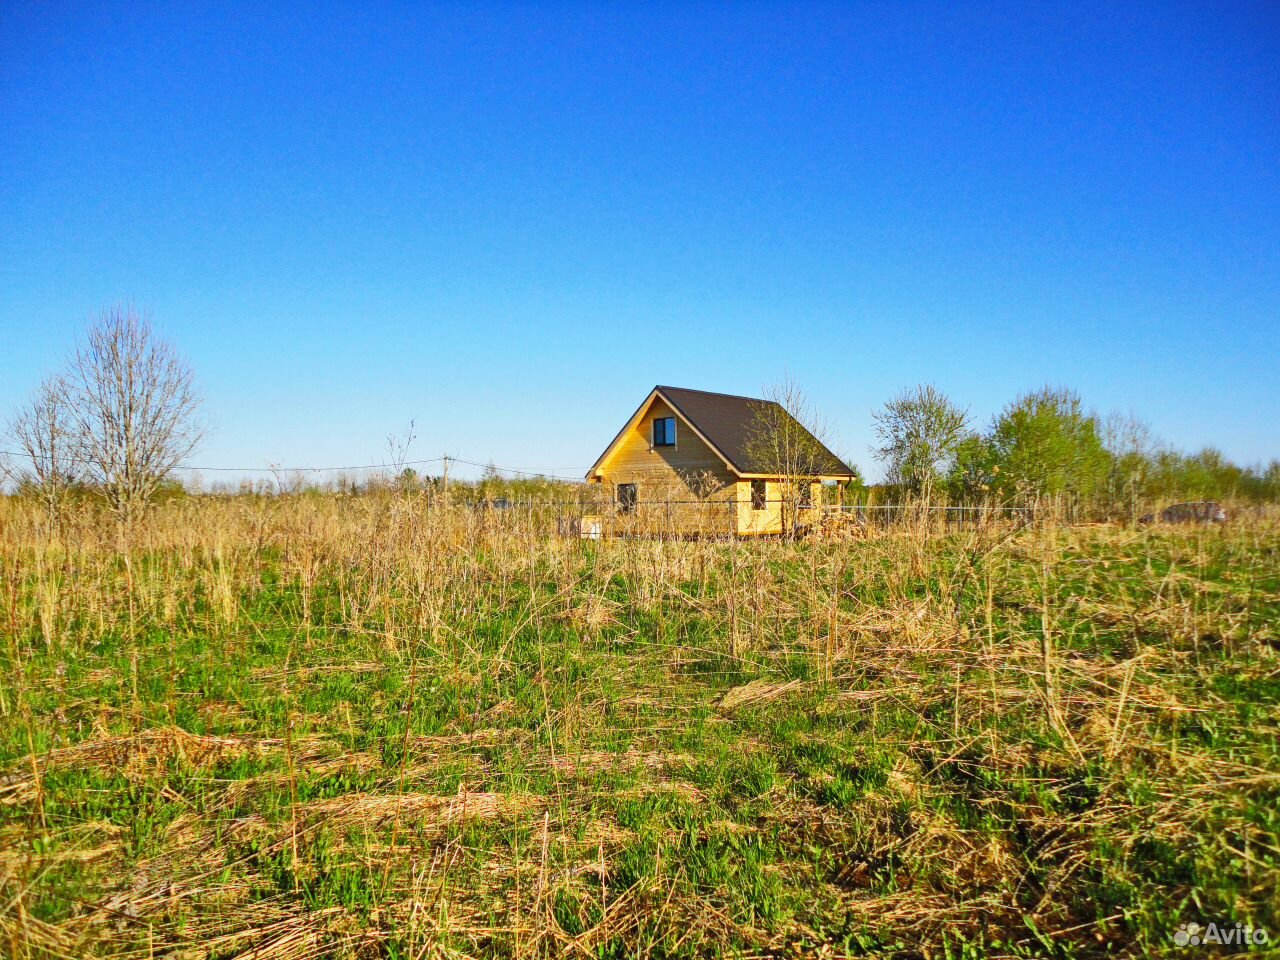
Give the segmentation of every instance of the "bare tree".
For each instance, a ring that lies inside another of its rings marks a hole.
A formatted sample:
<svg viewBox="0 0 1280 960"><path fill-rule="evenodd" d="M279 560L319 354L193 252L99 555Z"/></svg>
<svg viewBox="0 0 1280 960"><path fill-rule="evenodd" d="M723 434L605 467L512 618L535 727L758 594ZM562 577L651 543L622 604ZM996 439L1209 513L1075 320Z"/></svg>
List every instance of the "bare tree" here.
<svg viewBox="0 0 1280 960"><path fill-rule="evenodd" d="M174 470L197 446L203 433L196 419L200 401L194 387L192 371L171 345L154 334L149 319L138 314L130 305L103 310L71 357L67 379L75 454L84 465L89 479L98 485L120 521L127 525Z"/></svg>
<svg viewBox="0 0 1280 960"><path fill-rule="evenodd" d="M80 478L82 471L76 456L71 412L68 405L68 385L61 376L51 376L42 382L27 405L14 416L9 425L9 432L18 446L27 466L18 470L18 479L34 488L45 507L51 522L58 521L68 492Z"/></svg>
<svg viewBox="0 0 1280 960"><path fill-rule="evenodd" d="M296 495L302 493L307 487L307 472L298 470L290 470L276 463L270 463L267 468L271 473L274 485L274 495L278 497Z"/></svg>
<svg viewBox="0 0 1280 960"><path fill-rule="evenodd" d="M1110 510L1121 511L1135 521L1139 512L1139 501L1152 470L1156 455L1160 447L1149 426L1132 413L1124 414L1117 411L1110 414L1101 422L1100 432L1103 445L1110 457L1107 489Z"/></svg>
<svg viewBox="0 0 1280 960"><path fill-rule="evenodd" d="M746 450L755 471L776 479L785 530L793 532L800 510L809 505L814 483L832 470L832 456L822 440L827 432L827 424L816 415L803 389L789 375L779 383L764 387L762 401L754 405L754 415Z"/></svg>
<svg viewBox="0 0 1280 960"><path fill-rule="evenodd" d="M967 436L968 414L953 404L946 395L931 385L922 385L902 392L887 402L881 410L873 413L876 434L881 444L872 451L886 466L887 480L904 485L913 493L928 498L935 484L953 460L958 449Z"/></svg>
<svg viewBox="0 0 1280 960"><path fill-rule="evenodd" d="M410 447L416 438L415 420L410 419L404 434L398 435L393 433L387 435L387 450L391 472L391 486L401 492L410 492L417 488L417 472L411 467L407 466Z"/></svg>

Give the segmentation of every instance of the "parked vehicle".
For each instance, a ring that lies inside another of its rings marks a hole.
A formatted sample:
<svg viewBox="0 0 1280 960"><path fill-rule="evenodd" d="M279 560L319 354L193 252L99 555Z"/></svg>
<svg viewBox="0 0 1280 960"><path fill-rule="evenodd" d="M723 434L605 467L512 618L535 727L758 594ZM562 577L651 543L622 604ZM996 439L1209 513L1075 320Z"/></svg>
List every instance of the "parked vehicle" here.
<svg viewBox="0 0 1280 960"><path fill-rule="evenodd" d="M1168 523L1224 523L1227 519L1227 514L1217 501L1191 501L1172 505L1161 510L1158 515L1158 521ZM1151 523L1157 521L1157 515L1148 514L1140 518L1140 523Z"/></svg>

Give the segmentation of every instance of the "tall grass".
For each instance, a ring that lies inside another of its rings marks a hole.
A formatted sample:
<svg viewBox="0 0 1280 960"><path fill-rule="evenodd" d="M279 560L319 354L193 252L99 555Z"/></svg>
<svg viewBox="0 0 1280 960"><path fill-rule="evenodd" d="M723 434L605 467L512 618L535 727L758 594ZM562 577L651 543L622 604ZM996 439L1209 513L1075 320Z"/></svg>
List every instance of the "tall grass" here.
<svg viewBox="0 0 1280 960"><path fill-rule="evenodd" d="M960 531L907 522L833 541L580 540L557 536L554 510L474 511L389 495L175 500L158 506L121 546L114 528L88 504L51 531L41 510L18 499L0 500L0 657L0 952L18 958L81 956L311 957L848 955L921 956L1174 954L1172 934L1185 921L1252 924L1280 936L1280 672L1280 516L1265 512L1221 529L985 525Z"/></svg>

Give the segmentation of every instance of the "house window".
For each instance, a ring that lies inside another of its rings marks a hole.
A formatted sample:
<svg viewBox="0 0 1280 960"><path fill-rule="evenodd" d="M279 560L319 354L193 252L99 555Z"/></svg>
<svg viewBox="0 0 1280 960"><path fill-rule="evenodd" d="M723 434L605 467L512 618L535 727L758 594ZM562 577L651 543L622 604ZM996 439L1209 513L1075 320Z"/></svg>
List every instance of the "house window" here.
<svg viewBox="0 0 1280 960"><path fill-rule="evenodd" d="M653 420L653 447L659 447L676 446L676 422L674 417L666 417Z"/></svg>
<svg viewBox="0 0 1280 960"><path fill-rule="evenodd" d="M619 508L623 513L630 512L635 508L638 498L638 493L637 484L633 483L626 483L617 485L617 500Z"/></svg>
<svg viewBox="0 0 1280 960"><path fill-rule="evenodd" d="M766 506L766 491L767 489L765 480L751 480L751 504L753 510L764 510Z"/></svg>
<svg viewBox="0 0 1280 960"><path fill-rule="evenodd" d="M812 505L812 487L810 482L806 481L800 484L799 489L799 507L803 509L809 509Z"/></svg>

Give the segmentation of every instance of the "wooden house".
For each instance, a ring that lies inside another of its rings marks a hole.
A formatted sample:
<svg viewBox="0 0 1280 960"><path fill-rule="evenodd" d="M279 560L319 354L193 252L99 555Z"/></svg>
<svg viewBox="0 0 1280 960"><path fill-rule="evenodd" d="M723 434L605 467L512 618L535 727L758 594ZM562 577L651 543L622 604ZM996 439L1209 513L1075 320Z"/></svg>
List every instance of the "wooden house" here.
<svg viewBox="0 0 1280 960"><path fill-rule="evenodd" d="M588 529L635 527L651 531L690 534L776 535L812 521L821 498L820 483L847 483L855 478L855 472L774 401L656 385L587 473L588 483L600 485L602 509L587 519Z"/></svg>

